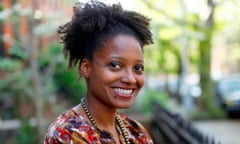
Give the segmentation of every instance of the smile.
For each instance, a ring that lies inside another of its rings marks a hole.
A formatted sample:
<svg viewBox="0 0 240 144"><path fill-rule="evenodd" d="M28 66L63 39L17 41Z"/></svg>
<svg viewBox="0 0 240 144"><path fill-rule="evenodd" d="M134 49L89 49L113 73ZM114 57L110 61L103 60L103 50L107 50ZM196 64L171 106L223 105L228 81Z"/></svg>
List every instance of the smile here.
<svg viewBox="0 0 240 144"><path fill-rule="evenodd" d="M126 95L124 96L131 95L133 91L133 89L129 89L117 88L113 88L113 89L117 94L122 95Z"/></svg>

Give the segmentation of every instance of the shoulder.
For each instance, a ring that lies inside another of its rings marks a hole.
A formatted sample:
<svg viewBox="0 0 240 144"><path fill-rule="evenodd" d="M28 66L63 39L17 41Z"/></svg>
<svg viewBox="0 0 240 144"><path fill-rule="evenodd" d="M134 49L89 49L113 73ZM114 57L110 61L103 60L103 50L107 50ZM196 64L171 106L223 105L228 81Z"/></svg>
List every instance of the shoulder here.
<svg viewBox="0 0 240 144"><path fill-rule="evenodd" d="M85 120L83 116L79 115L73 108L61 114L56 120L51 123L49 127L45 136L44 143L47 144L53 144L72 143L77 142L83 144L84 144L88 143L89 137L89 135L93 136L93 134L94 128Z"/></svg>
<svg viewBox="0 0 240 144"><path fill-rule="evenodd" d="M129 116L122 114L120 116L124 123L126 127L131 127L137 130L141 131L145 131L145 129L142 124L138 122L138 121L134 119L129 117Z"/></svg>
<svg viewBox="0 0 240 144"><path fill-rule="evenodd" d="M147 144L151 144L153 143L150 135L146 129L145 129L143 125L136 120L127 116L128 115L121 114L121 120L122 118L124 124L128 131L130 138L130 140L134 142L135 143Z"/></svg>

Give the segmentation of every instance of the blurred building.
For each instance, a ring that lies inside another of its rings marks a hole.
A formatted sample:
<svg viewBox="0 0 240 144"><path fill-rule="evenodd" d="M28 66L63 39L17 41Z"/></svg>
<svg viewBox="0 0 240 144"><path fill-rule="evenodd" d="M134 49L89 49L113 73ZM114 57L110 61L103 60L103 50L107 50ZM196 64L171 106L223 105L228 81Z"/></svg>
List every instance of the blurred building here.
<svg viewBox="0 0 240 144"><path fill-rule="evenodd" d="M29 35L33 27L36 28L36 25L31 25L33 21L37 21L39 26L38 30L40 34L41 47L47 46L52 40L56 40L56 26L61 21L65 18L70 18L72 11L72 5L67 3L66 1L60 0L1 0L0 5L0 36L2 40L0 42L0 56L7 56L10 48L11 48L16 40L20 42L24 45L26 45L29 39ZM41 29L51 29L52 32L45 32L45 34L41 34ZM56 25L53 29L53 22Z"/></svg>

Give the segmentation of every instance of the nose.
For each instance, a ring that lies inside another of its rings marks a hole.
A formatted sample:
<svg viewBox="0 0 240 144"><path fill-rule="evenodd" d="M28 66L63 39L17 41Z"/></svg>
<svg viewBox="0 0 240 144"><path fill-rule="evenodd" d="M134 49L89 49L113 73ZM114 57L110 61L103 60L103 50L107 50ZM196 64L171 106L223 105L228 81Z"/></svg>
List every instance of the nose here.
<svg viewBox="0 0 240 144"><path fill-rule="evenodd" d="M122 78L122 82L130 84L135 84L136 82L136 76L134 74L133 70L129 68L130 69L126 69L123 74Z"/></svg>

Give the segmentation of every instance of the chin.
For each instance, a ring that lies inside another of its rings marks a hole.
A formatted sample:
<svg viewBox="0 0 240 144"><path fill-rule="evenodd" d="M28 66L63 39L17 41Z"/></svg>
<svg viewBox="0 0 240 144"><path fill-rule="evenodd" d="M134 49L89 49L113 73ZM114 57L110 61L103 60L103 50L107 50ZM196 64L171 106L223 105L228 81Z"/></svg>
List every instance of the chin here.
<svg viewBox="0 0 240 144"><path fill-rule="evenodd" d="M120 103L117 107L120 109L127 109L132 106L132 101L131 103L121 104Z"/></svg>
<svg viewBox="0 0 240 144"><path fill-rule="evenodd" d="M132 106L133 103L135 98L135 95L131 95L133 96L126 97L122 96L118 96L114 99L112 100L114 101L112 101L116 108L122 109L126 109Z"/></svg>
<svg viewBox="0 0 240 144"><path fill-rule="evenodd" d="M131 107L131 105L126 105L128 106L121 106L118 108L125 109L129 109L127 108Z"/></svg>

